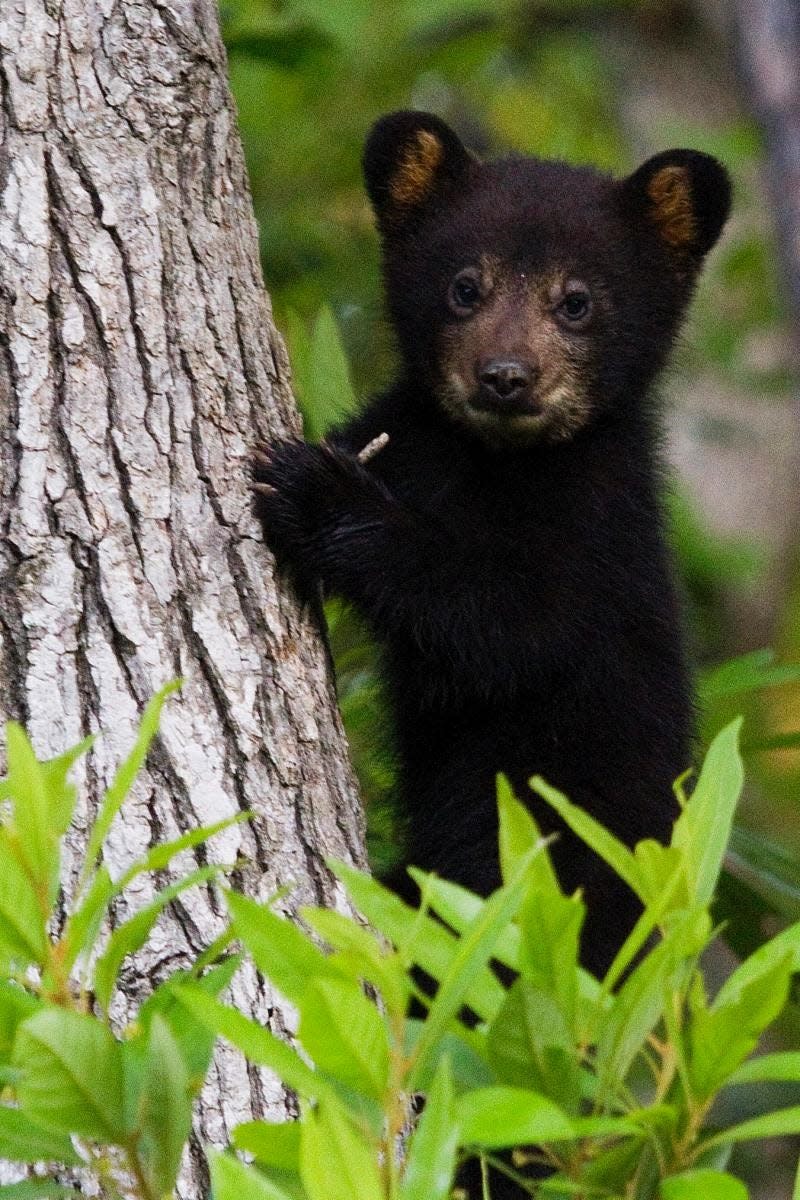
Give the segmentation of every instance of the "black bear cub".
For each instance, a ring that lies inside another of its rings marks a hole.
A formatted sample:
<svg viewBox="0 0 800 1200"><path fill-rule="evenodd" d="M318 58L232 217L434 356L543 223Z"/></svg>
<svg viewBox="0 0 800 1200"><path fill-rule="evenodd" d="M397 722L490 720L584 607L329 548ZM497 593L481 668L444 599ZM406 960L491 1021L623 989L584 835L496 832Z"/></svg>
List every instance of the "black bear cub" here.
<svg viewBox="0 0 800 1200"><path fill-rule="evenodd" d="M727 173L712 157L689 150L667 150L619 181L591 169L515 156L480 163L442 120L424 113L400 111L376 123L363 156L366 182L382 237L386 298L401 357L396 382L321 446L295 441L261 448L255 468L258 510L268 544L310 596L318 585L357 606L382 644L410 835L408 860L485 895L499 884L495 775L504 771L547 831L559 830L552 855L566 889L583 888L589 911L581 953L588 968L602 972L637 918L635 898L536 799L525 782L538 772L627 841L667 837L673 817L672 781L691 764L692 705L672 566L664 535L660 433L651 390L676 335L704 257L720 235L731 201ZM365 462L358 453L383 432L386 446Z"/></svg>

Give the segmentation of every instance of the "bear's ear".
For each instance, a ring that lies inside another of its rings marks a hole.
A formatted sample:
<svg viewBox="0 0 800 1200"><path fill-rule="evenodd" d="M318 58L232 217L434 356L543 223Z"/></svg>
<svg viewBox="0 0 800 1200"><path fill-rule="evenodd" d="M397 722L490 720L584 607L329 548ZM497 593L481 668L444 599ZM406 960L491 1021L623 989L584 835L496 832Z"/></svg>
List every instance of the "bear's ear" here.
<svg viewBox="0 0 800 1200"><path fill-rule="evenodd" d="M686 149L672 149L651 158L620 184L627 214L651 222L665 244L672 250L701 259L716 242L729 214L731 201L731 185L727 171L716 159L704 153Z"/></svg>
<svg viewBox="0 0 800 1200"><path fill-rule="evenodd" d="M363 159L366 186L381 231L386 234L401 229L435 200L464 182L474 159L454 132L439 118L423 112L403 111L385 116L376 122L367 139Z"/></svg>

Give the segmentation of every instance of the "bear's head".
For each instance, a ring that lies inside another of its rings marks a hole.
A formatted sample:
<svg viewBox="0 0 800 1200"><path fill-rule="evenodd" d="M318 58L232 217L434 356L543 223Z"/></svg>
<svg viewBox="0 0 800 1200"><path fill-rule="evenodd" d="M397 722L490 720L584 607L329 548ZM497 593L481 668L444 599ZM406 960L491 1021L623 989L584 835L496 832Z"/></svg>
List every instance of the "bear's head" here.
<svg viewBox="0 0 800 1200"><path fill-rule="evenodd" d="M641 400L667 357L704 257L717 240L730 209L730 183L725 169L706 153L676 149L657 154L626 179L616 180L589 168L517 156L484 163L473 156L445 123L428 113L399 112L380 119L370 133L363 158L366 183L382 238L386 297L409 382L433 393L446 414L487 442L521 444L569 439L601 413L619 412Z"/></svg>

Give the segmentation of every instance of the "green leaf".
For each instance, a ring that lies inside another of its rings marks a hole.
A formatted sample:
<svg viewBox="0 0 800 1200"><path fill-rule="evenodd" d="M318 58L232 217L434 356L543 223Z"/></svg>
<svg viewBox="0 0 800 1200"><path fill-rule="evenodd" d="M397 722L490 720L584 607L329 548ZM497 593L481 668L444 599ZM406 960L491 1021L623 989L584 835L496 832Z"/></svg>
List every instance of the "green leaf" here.
<svg viewBox="0 0 800 1200"><path fill-rule="evenodd" d="M433 1048L466 1000L479 973L485 970L501 932L516 915L525 896L529 882L529 865L539 851L533 848L518 861L513 879L489 897L480 913L462 935L448 972L444 975L428 1013L417 1049L417 1059L409 1081L409 1089L425 1088Z"/></svg>
<svg viewBox="0 0 800 1200"><path fill-rule="evenodd" d="M448 1060L448 1066L456 1090L460 1092L494 1084L497 1080L489 1065L486 1049L486 1034L481 1030L471 1030L459 1024L454 1026L442 1037L434 1048L431 1061L431 1074L434 1078L444 1059ZM424 1021L414 1018L408 1018L405 1026L407 1057L413 1055L422 1033Z"/></svg>
<svg viewBox="0 0 800 1200"><path fill-rule="evenodd" d="M424 886L430 908L441 916L456 931L460 932L475 919L485 904L485 898L478 895L467 888L415 867L408 867L408 873L422 892ZM515 939L514 951L518 950L518 943Z"/></svg>
<svg viewBox="0 0 800 1200"><path fill-rule="evenodd" d="M155 1015L160 1014L167 1022L189 1072L193 1089L198 1092L207 1073L211 1061L215 1036L206 1025L190 1015L177 997L181 988L190 982L200 992L214 997L228 987L242 960L240 955L232 955L208 970L199 978L189 971L176 972L159 985L140 1007L136 1025L146 1032Z"/></svg>
<svg viewBox="0 0 800 1200"><path fill-rule="evenodd" d="M793 920L800 918L800 868L796 854L769 839L762 833L736 825L732 831L731 838L726 854L726 866L737 878L754 891L775 911Z"/></svg>
<svg viewBox="0 0 800 1200"><path fill-rule="evenodd" d="M8 782L12 796L15 828L18 838L17 846L20 860L25 866L34 885L50 898L54 898L54 880L57 888L59 861L59 840L53 827L47 785L42 767L23 728L12 720L6 727L8 770Z"/></svg>
<svg viewBox="0 0 800 1200"><path fill-rule="evenodd" d="M695 790L674 827L672 845L682 851L690 894L699 904L708 905L712 900L721 868L743 782L743 768L737 742L743 719L737 718L715 737L707 753Z"/></svg>
<svg viewBox="0 0 800 1200"><path fill-rule="evenodd" d="M749 1192L743 1183L727 1173L706 1169L697 1169L664 1179L661 1184L661 1200L748 1200Z"/></svg>
<svg viewBox="0 0 800 1200"><path fill-rule="evenodd" d="M719 1132L703 1144L703 1151L722 1143L728 1143L800 1134L800 1106L793 1106L764 1114Z"/></svg>
<svg viewBox="0 0 800 1200"><path fill-rule="evenodd" d="M300 1155L301 1178L311 1200L383 1200L384 1194L379 1172L376 1149L358 1133L339 1105L325 1100L319 1107L308 1112L302 1124Z"/></svg>
<svg viewBox="0 0 800 1200"><path fill-rule="evenodd" d="M575 1027L575 1040L582 1045L596 1042L599 1030L615 1006L615 997L604 990L598 981L582 968L578 973L578 981L579 989L576 1004Z"/></svg>
<svg viewBox="0 0 800 1200"><path fill-rule="evenodd" d="M59 1184L52 1180L42 1179L29 1179L17 1183L0 1186L0 1200L55 1200L64 1197L80 1200L81 1193L71 1188Z"/></svg>
<svg viewBox="0 0 800 1200"><path fill-rule="evenodd" d="M308 988L318 977L338 974L327 956L320 951L309 937L290 921L279 917L265 906L237 893L229 891L224 894L236 932L252 956L257 967L289 1001L300 1008Z"/></svg>
<svg viewBox="0 0 800 1200"><path fill-rule="evenodd" d="M534 1142L541 1143L573 1139L575 1135L573 1125L565 1114L551 1101L535 1092L513 1087L489 1087L467 1093L456 1101L456 1111L461 1131L461 1144L478 1146L488 1149L497 1149Z"/></svg>
<svg viewBox="0 0 800 1200"><path fill-rule="evenodd" d="M211 966L207 963L198 968L197 960L191 967L191 977L195 979L198 987L213 996L218 995L230 985L236 973L243 963L243 954L236 953L210 960ZM218 940L220 956L234 938L228 935L232 932L228 931Z"/></svg>
<svg viewBox="0 0 800 1200"><path fill-rule="evenodd" d="M663 921L666 914L676 907L688 908L686 881L681 854L670 847L674 855L671 859L674 873L665 878L661 890L655 890L651 899L647 902L634 927L616 954L603 980L604 991L611 992L643 948L653 932ZM637 859L639 851L648 843L642 842L636 846ZM649 891L653 877L646 883ZM662 866L666 868L667 860L662 860ZM643 866L643 872L648 872L649 868ZM666 852L667 848L658 847Z"/></svg>
<svg viewBox="0 0 800 1200"><path fill-rule="evenodd" d="M374 927L394 943L405 962L414 963L437 980L442 980L448 973L459 950L459 942L433 918L410 907L375 880L339 862L332 862L328 865L342 881L355 905ZM490 1019L503 1003L505 991L490 970L485 966L474 975L464 1000L481 1018Z"/></svg>
<svg viewBox="0 0 800 1200"><path fill-rule="evenodd" d="M769 752L779 750L794 750L800 748L800 731L788 731L759 737L747 741L742 748L743 754L749 754L757 752Z"/></svg>
<svg viewBox="0 0 800 1200"><path fill-rule="evenodd" d="M357 984L344 980L317 978L306 991L302 1003L298 1035L301 1042L318 1067L346 1085L378 1101L383 1099L389 1075L390 1051L386 1024L374 1004L367 999Z"/></svg>
<svg viewBox="0 0 800 1200"><path fill-rule="evenodd" d="M161 711L166 699L182 686L182 680L174 680L160 689L148 703L144 711L132 751L120 767L105 795L90 833L85 858L85 864L78 891L81 891L88 875L93 869L98 859L104 841L116 816L125 800L136 777L144 765L149 748L158 731Z"/></svg>
<svg viewBox="0 0 800 1200"><path fill-rule="evenodd" d="M559 1197L575 1197L575 1200L607 1200L608 1190L604 1187L593 1186L582 1181L578 1182L569 1179L560 1172L549 1176L538 1185L538 1192L544 1197L554 1196ZM613 1196L613 1200L620 1200L616 1193ZM640 1194L649 1195L649 1193L642 1193L640 1188Z"/></svg>
<svg viewBox="0 0 800 1200"><path fill-rule="evenodd" d="M763 1032L777 1017L786 1003L792 970L792 959L788 955L776 962L770 970L747 983L733 999L720 1003L718 999L710 1009L700 1009L693 1014L689 1032L689 1076L696 1096L701 1100L710 1098L755 1048Z"/></svg>
<svg viewBox="0 0 800 1200"><path fill-rule="evenodd" d="M77 789L67 781L68 772L77 760L91 748L95 740L95 736L89 736L60 756L40 764L48 797L48 806L51 831L59 838L66 832L72 820L77 796Z"/></svg>
<svg viewBox="0 0 800 1200"><path fill-rule="evenodd" d="M213 1200L273 1200L291 1200L287 1193L265 1178L255 1169L244 1164L230 1154L222 1154L212 1150L208 1154Z"/></svg>
<svg viewBox="0 0 800 1200"><path fill-rule="evenodd" d="M775 965L788 957L793 973L800 971L800 922L797 922L761 946L738 967L723 984L716 997L715 1004L721 1006L732 1003L752 981L772 971Z"/></svg>
<svg viewBox="0 0 800 1200"><path fill-rule="evenodd" d="M127 1131L136 1131L140 1099L143 1086L147 1055L147 1039L148 1031L143 1031L140 1035L122 1041L120 1045L124 1091L123 1096L124 1123Z"/></svg>
<svg viewBox="0 0 800 1200"><path fill-rule="evenodd" d="M20 966L34 962L43 965L48 953L48 941L45 915L27 870L20 860L20 853L17 840L8 828L0 828L0 945L0 961L17 962Z"/></svg>
<svg viewBox="0 0 800 1200"><path fill-rule="evenodd" d="M742 1064L727 1081L727 1086L743 1084L769 1082L800 1082L800 1051L786 1051L762 1055Z"/></svg>
<svg viewBox="0 0 800 1200"><path fill-rule="evenodd" d="M608 1093L615 1095L623 1083L630 1067L661 1015L667 987L676 970L676 959L698 952L697 929L701 917L695 913L689 913L674 922L669 938L658 945L635 967L616 996L614 1006L604 1023L597 1048L596 1065L599 1098Z"/></svg>
<svg viewBox="0 0 800 1200"><path fill-rule="evenodd" d="M408 872L425 896L429 908L457 933L461 935L483 910L486 900L465 888L427 872L411 867ZM510 924L501 932L492 957L515 971L519 970L519 961L521 938L520 929L514 924Z"/></svg>
<svg viewBox="0 0 800 1200"><path fill-rule="evenodd" d="M588 1197L593 1195L621 1197L628 1181L634 1178L639 1182L650 1183L649 1162L645 1161L645 1156L651 1158L653 1153L651 1148L644 1144L641 1138L632 1137L614 1144L610 1149L602 1150L592 1162L587 1165L583 1176L589 1186L584 1194ZM654 1191L637 1188L638 1195L652 1196ZM597 1188L596 1194L591 1188Z"/></svg>
<svg viewBox="0 0 800 1200"><path fill-rule="evenodd" d="M677 891L677 884L681 877L682 855L674 846L664 846L652 839L644 839L635 846L634 855L638 868L644 904L649 905L663 903L663 896L665 892L672 894ZM689 899L684 889L677 898L676 907L686 907Z"/></svg>
<svg viewBox="0 0 800 1200"><path fill-rule="evenodd" d="M83 1161L76 1153L69 1137L39 1124L22 1110L0 1105L0 1159L18 1162L33 1163L40 1161L61 1163L67 1165L78 1165Z"/></svg>
<svg viewBox="0 0 800 1200"><path fill-rule="evenodd" d="M356 401L351 381L348 362L333 313L326 304L320 308L309 335L304 325L295 315L291 319L287 331L292 352L293 377L303 417L306 436L309 440L318 440L335 421L355 408Z"/></svg>
<svg viewBox="0 0 800 1200"><path fill-rule="evenodd" d="M577 1117L572 1119L573 1131L576 1137L583 1138L599 1139L623 1137L641 1137L642 1131L641 1124L630 1115L622 1117L606 1116Z"/></svg>
<svg viewBox="0 0 800 1200"><path fill-rule="evenodd" d="M116 884L116 890L120 892L129 885L131 881L139 875L164 869L179 853L209 841L217 834L235 825L252 820L253 812L240 812L212 824L196 828L171 841L156 845L141 859L131 865Z"/></svg>
<svg viewBox="0 0 800 1200"><path fill-rule="evenodd" d="M720 698L760 688L765 674L770 670L775 658L775 652L769 648L763 648L729 660L705 672L700 678L700 690L705 704Z"/></svg>
<svg viewBox="0 0 800 1200"><path fill-rule="evenodd" d="M569 801L567 797L538 776L534 776L529 782L530 787L548 803L561 817L573 832L601 857L637 895L641 895L641 881L639 867L632 852L608 830L581 808Z"/></svg>
<svg viewBox="0 0 800 1200"><path fill-rule="evenodd" d="M172 1194L180 1166L183 1150L191 1129L193 1095L186 1066L176 1042L164 1018L157 1014L152 1020L148 1034L144 1065L139 1082L138 1109L134 1126L138 1136L136 1153L154 1195L167 1196Z"/></svg>
<svg viewBox="0 0 800 1200"><path fill-rule="evenodd" d="M295 70L306 69L315 62L321 52L336 46L334 40L321 30L310 24L297 24L273 31L252 31L236 33L226 38L226 46L230 55L241 54L287 69Z"/></svg>
<svg viewBox="0 0 800 1200"><path fill-rule="evenodd" d="M0 1062L8 1060L11 1054L17 1029L22 1022L31 1016L42 1006L42 1001L33 996L18 985L8 980L0 980Z"/></svg>
<svg viewBox="0 0 800 1200"><path fill-rule="evenodd" d="M337 952L334 957L337 973L345 971L354 978L368 981L380 991L387 1010L398 1018L406 1013L410 987L403 966L397 954L354 918L330 909L303 907L300 911L301 917Z"/></svg>
<svg viewBox="0 0 800 1200"><path fill-rule="evenodd" d="M531 867L531 887L540 889L546 893L550 891L561 892L558 880L538 826L531 812L517 799L507 778L502 774L498 774L496 784L499 821L499 851L503 882L508 882L512 877L520 859L535 847L542 846L542 853L536 857Z"/></svg>
<svg viewBox="0 0 800 1200"><path fill-rule="evenodd" d="M301 1125L296 1121L273 1123L260 1120L240 1124L233 1131L232 1137L233 1145L238 1149L251 1154L261 1163L287 1172L299 1172L299 1164Z"/></svg>
<svg viewBox="0 0 800 1200"><path fill-rule="evenodd" d="M69 918L65 926L61 941L64 966L66 972L70 970L80 954L92 950L109 903L117 891L106 867L102 865L94 875L90 886L80 906Z"/></svg>
<svg viewBox="0 0 800 1200"><path fill-rule="evenodd" d="M542 1094L568 1112L577 1114L581 1098L580 1077L576 1050L564 1014L551 994L542 990L525 978L514 981L503 1006L490 1027L488 1034L488 1045L490 1061L502 1083L530 1089Z"/></svg>
<svg viewBox="0 0 800 1200"><path fill-rule="evenodd" d="M123 1112L124 1097L121 1048L106 1026L93 1017L51 1007L36 1013L19 1028L14 1048L13 1061L22 1071L16 1090L20 1104L32 1118L51 1128L82 1135L104 1142L119 1142L126 1137Z"/></svg>
<svg viewBox="0 0 800 1200"><path fill-rule="evenodd" d="M209 980L216 974L229 968L232 962L236 959L236 966L227 982L226 987L244 959L244 951L234 954L227 953L232 943L236 940L234 931L231 926L227 926L205 948L192 962L187 975L201 983ZM212 995L223 989L219 987Z"/></svg>
<svg viewBox="0 0 800 1200"><path fill-rule="evenodd" d="M566 897L560 891L531 889L525 898L519 920L522 936L519 958L519 971L540 989L551 996L563 1013L570 1029L574 1030L578 989L578 956L580 935L586 912L585 904L576 896Z"/></svg>
<svg viewBox="0 0 800 1200"><path fill-rule="evenodd" d="M400 1190L400 1200L447 1200L450 1194L455 1168L460 1129L456 1119L452 1079L447 1058L440 1062L426 1099L424 1109L408 1145Z"/></svg>
<svg viewBox="0 0 800 1200"><path fill-rule="evenodd" d="M781 686L800 680L800 664L774 665L775 653L769 649L763 649L736 658L725 663L706 674L701 683L701 693L705 704L713 700L763 689Z"/></svg>
<svg viewBox="0 0 800 1200"><path fill-rule="evenodd" d="M184 986L176 990L176 995L189 1012L209 1028L239 1048L252 1063L268 1067L286 1084L308 1100L333 1095L330 1085L319 1072L313 1071L293 1049L269 1031L243 1015L211 998L195 986Z"/></svg>
<svg viewBox="0 0 800 1200"><path fill-rule="evenodd" d="M116 928L110 938L104 954L96 962L94 970L94 985L96 998L104 1010L108 1009L121 965L127 955L135 952L143 945L160 914L170 901L188 888L209 881L226 869L225 865L215 864L196 871L159 892L154 900Z"/></svg>

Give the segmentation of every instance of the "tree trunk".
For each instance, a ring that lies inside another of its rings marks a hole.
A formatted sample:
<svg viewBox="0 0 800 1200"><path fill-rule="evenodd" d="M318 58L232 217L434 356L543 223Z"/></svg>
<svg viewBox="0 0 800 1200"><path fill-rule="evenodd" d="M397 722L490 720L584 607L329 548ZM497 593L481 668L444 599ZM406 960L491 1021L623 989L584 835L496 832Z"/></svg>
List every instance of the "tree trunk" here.
<svg viewBox="0 0 800 1200"><path fill-rule="evenodd" d="M779 265L787 296L792 336L795 381L793 403L794 429L789 458L793 489L787 497L784 511L785 549L776 566L772 620L785 609L785 599L794 585L797 568L796 548L800 537L800 498L796 484L800 466L800 258L800 8L796 0L737 0L735 7L735 31L739 71L753 113L761 127L765 142L767 177L774 213ZM776 457L774 447L770 453L773 464Z"/></svg>
<svg viewBox="0 0 800 1200"><path fill-rule="evenodd" d="M74 855L147 699L164 681L183 675L185 687L166 707L159 744L112 834L107 864L115 875L150 843L250 807L259 815L212 844L210 858L247 857L246 885L263 896L289 880L299 885L291 900L332 902L335 890L321 860L327 854L364 862L361 819L324 649L315 623L278 584L250 508L248 454L254 440L299 432L284 347L272 323L259 268L258 243L213 0L3 0L0 10L0 637L0 720L15 718L26 724L40 757L55 755L90 731L104 731L80 781L85 801L71 847ZM255 1114L281 1117L287 1101L279 1085L246 1068L236 1053L219 1052L198 1115L196 1138L220 1142L232 1125ZM211 894L194 891L172 906L158 937L126 977L131 1008L162 975L209 942L222 925ZM237 980L234 1003L282 1029L281 1011L252 975ZM181 1188L185 1196L204 1192L204 1165L196 1143ZM132 902L137 907L150 897L146 881ZM65 894L74 880L73 859L66 864Z"/></svg>
<svg viewBox="0 0 800 1200"><path fill-rule="evenodd" d="M764 132L782 270L785 278L793 322L796 349L800 355L800 11L796 0L738 0L736 7L736 29L740 67L753 111Z"/></svg>

